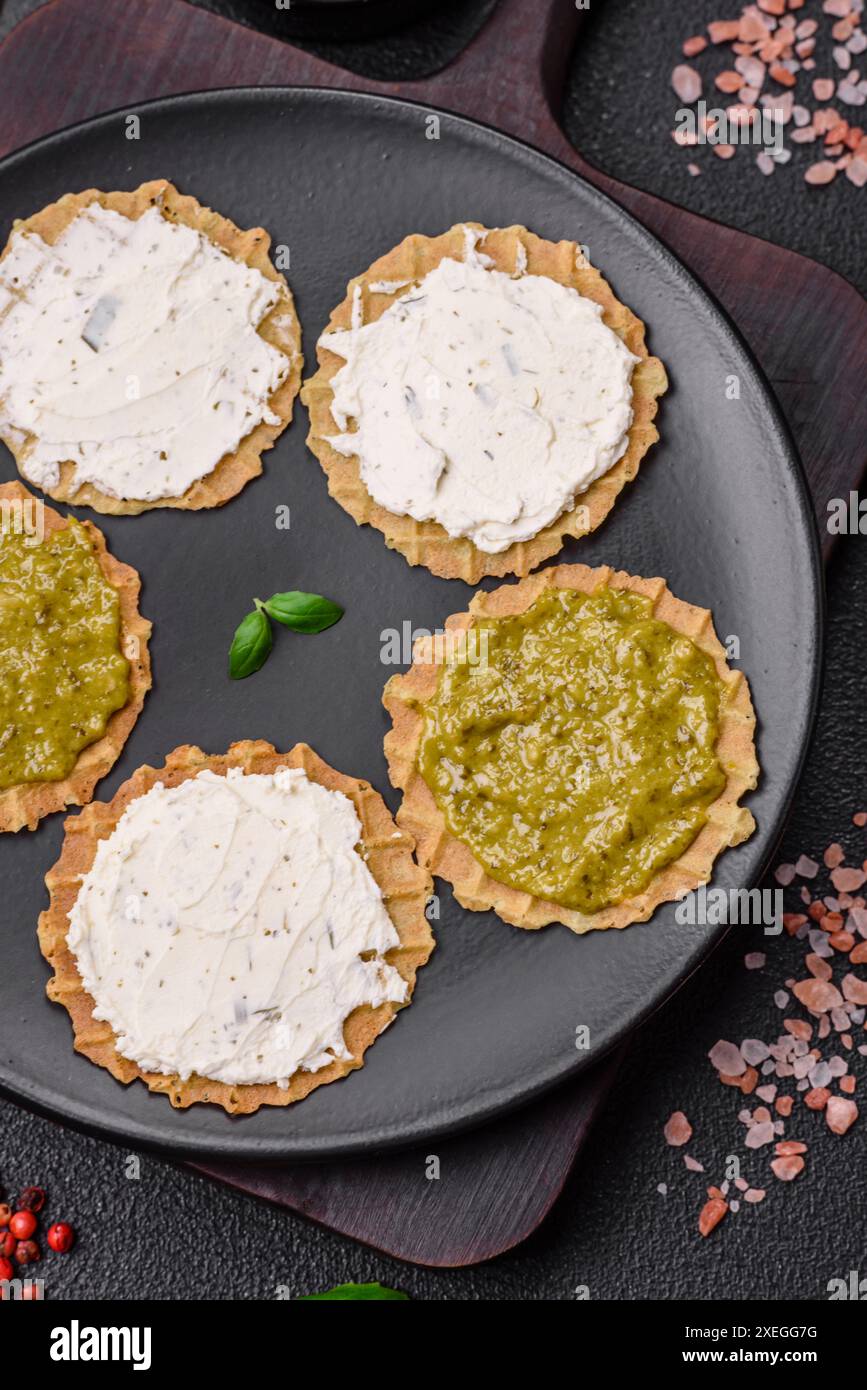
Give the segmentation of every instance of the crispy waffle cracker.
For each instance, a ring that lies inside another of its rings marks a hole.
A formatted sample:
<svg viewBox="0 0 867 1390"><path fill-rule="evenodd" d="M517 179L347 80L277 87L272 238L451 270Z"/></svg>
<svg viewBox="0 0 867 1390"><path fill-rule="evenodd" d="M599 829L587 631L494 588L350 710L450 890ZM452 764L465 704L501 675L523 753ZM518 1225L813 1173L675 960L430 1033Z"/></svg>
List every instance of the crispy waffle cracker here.
<svg viewBox="0 0 867 1390"><path fill-rule="evenodd" d="M82 750L69 776L60 781L23 783L0 790L0 832L35 828L40 819L69 805L83 805L91 799L96 783L107 774L116 761L141 711L145 695L152 684L148 643L153 625L138 612L140 581L138 573L109 554L103 533L86 520L82 525L93 543L95 556L103 575L119 596L121 629L120 646L129 663L129 698L126 704L111 716L102 737ZM31 495L18 481L0 485L0 498L3 502L29 505L40 510L46 537L69 526L67 519Z"/></svg>
<svg viewBox="0 0 867 1390"><path fill-rule="evenodd" d="M384 533L387 546L399 550L412 565L421 564L437 575L476 584L483 576L526 575L561 549L567 536L581 537L599 527L624 486L636 476L641 459L659 435L653 423L657 410L657 399L668 387L663 363L647 353L644 324L622 303L573 241L548 242L519 226L485 231L478 223L457 224L437 238L412 235L349 283L347 296L331 315L328 330L351 328L354 302L360 305L363 323L374 322L400 295L406 293L445 258L464 259L467 227L483 234L482 250L494 261L493 268L512 274L519 270L526 256L526 273L544 275L602 305L604 321L640 360L632 376L634 418L625 454L613 467L576 498L573 506L526 543L515 543L498 555L481 551L469 538L451 538L440 523L396 515L375 502L362 481L358 457L338 455L326 438L340 432L331 414L333 396L330 381L345 362L320 340L317 346L319 370L302 388L302 400L308 408L311 422L308 444L327 474L329 492L359 524L371 524ZM390 293L375 291L370 287L380 281L400 285Z"/></svg>
<svg viewBox="0 0 867 1390"><path fill-rule="evenodd" d="M82 209L94 202L135 220L151 207L157 205L168 222L179 222L199 232L239 262L243 262L283 287L280 299L256 330L266 341L290 358L291 364L287 377L267 403L280 420L279 425L259 424L240 443L236 451L223 457L211 472L191 485L182 496L148 501L122 500L111 496L89 483L76 487L74 463L61 463L59 484L44 491L56 500L88 506L103 514L136 514L159 507L195 510L223 505L262 471L261 457L291 421L294 400L299 390L303 364L300 327L289 287L269 259L270 237L262 228L244 230L191 197L182 195L169 181L160 179L148 182L131 192L102 192L93 188L78 194L68 194L29 218L15 222L13 231L32 231L51 246ZM32 438L1 436L22 469Z"/></svg>
<svg viewBox="0 0 867 1390"><path fill-rule="evenodd" d="M404 1005L388 1002L376 1008L363 1004L344 1023L344 1038L352 1056L314 1072L297 1071L284 1091L275 1084L231 1085L194 1075L187 1079L142 1071L136 1063L118 1054L111 1025L93 1018L93 1001L82 985L75 958L66 944L70 913L84 876L93 864L98 842L111 834L128 804L158 783L171 787L208 769L219 776L238 766L246 773L272 773L280 767L302 768L311 781L349 797L363 826L360 852L381 889L387 910L402 943L385 955L407 983L412 996L417 970L426 963L435 945L424 910L432 888L430 876L415 863L411 836L399 832L381 796L366 782L332 770L308 745L298 744L287 754L278 753L270 743L257 740L234 743L226 755L210 756L195 746L181 746L168 755L164 768L140 767L108 803L92 803L78 816L68 818L61 857L46 877L51 906L39 917L39 947L55 972L46 989L50 998L66 1007L72 1020L75 1049L125 1083L140 1077L152 1091L165 1093L174 1107L183 1109L197 1102L213 1102L233 1114L249 1114L263 1105L288 1105L363 1065L365 1051Z"/></svg>
<svg viewBox="0 0 867 1390"><path fill-rule="evenodd" d="M580 565L560 565L525 580L474 596L469 612L451 616L446 623L447 635L467 631L476 617L501 617L526 611L545 589L572 589L589 594L603 584L652 598L654 616L688 637L712 658L726 690L721 706L717 753L727 779L723 792L708 810L708 820L686 852L658 873L642 893L587 915L499 883L488 875L465 844L451 835L431 792L416 766L425 723L419 706L435 692L448 638L422 638L415 644L413 665L406 674L390 678L382 699L394 723L384 742L392 783L405 793L396 821L416 838L419 864L452 884L459 903L474 911L494 910L508 924L535 929L557 920L579 934L595 929L619 928L648 919L660 903L677 899L708 880L718 853L747 839L756 827L751 812L737 804L743 794L756 786L759 772L754 743L755 718L746 677L729 669L709 611L683 602L673 596L662 579L645 580L605 567L593 569Z"/></svg>

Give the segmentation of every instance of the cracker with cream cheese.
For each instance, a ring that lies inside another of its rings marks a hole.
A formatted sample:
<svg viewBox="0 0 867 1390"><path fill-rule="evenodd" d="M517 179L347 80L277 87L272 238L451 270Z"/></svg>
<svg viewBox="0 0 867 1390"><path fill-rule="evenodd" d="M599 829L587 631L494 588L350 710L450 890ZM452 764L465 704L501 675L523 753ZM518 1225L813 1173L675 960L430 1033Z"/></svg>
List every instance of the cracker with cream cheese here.
<svg viewBox="0 0 867 1390"><path fill-rule="evenodd" d="M224 505L262 471L262 453L271 447L292 419L294 400L300 388L302 367L301 332L290 289L269 258L270 237L261 227L244 230L191 197L180 193L167 179L153 180L130 192L104 192L94 189L67 195L28 218L14 222L13 234L32 232L52 246L82 210L95 203L135 221L153 207L170 223L180 223L203 235L234 260L251 267L279 286L279 299L257 327L258 335L286 357L286 376L266 402L279 423L259 422L240 442L236 449L216 461L212 470L192 483L181 495L145 500L112 496L91 482L76 481L76 465L69 461L60 463L58 484L42 489L55 500L86 506L105 514L136 514L158 507L194 510ZM22 470L34 441L30 435L9 427L1 436ZM11 238L0 260L10 253Z"/></svg>
<svg viewBox="0 0 867 1390"><path fill-rule="evenodd" d="M197 1102L216 1103L232 1114L249 1114L264 1105L286 1106L363 1065L365 1051L410 1001L418 969L426 963L435 945L425 911L432 887L430 876L415 863L413 838L397 828L381 796L367 782L336 772L303 743L284 755L262 740L234 743L225 755L211 757L195 746L182 746L168 755L164 768L140 767L109 803L94 803L79 815L68 819L61 857L46 877L51 904L39 919L39 944L54 973L46 988L50 998L66 1007L73 1025L75 1049L125 1083L141 1078L151 1091L166 1095L174 1107L185 1108ZM386 910L401 942L384 956L408 985L404 1003L387 1002L374 1008L366 1004L355 1009L344 1022L344 1041L350 1054L314 1071L297 1070L286 1088L273 1084L229 1084L193 1074L188 1079L145 1071L118 1052L111 1025L94 1017L94 1001L84 988L75 958L67 943L70 916L84 877L95 861L98 843L111 835L128 805L159 783L172 788L206 770L223 777L231 769L242 769L244 774L271 774L281 768L302 769L310 781L350 799L363 829L357 849L380 889Z"/></svg>
<svg viewBox="0 0 867 1390"><path fill-rule="evenodd" d="M120 609L120 647L129 664L129 700L109 718L104 735L81 751L70 774L60 781L23 783L0 790L0 832L35 828L41 818L72 805L82 805L91 800L97 782L107 775L119 756L142 710L144 698L152 683L148 643L153 626L139 612L140 577L133 568L118 561L108 550L102 532L87 520L83 526L93 544L96 560L107 582L117 591ZM6 509L22 506L39 509L45 536L68 527L68 521L59 513L34 497L19 482L0 484L0 504Z"/></svg>
<svg viewBox="0 0 867 1390"><path fill-rule="evenodd" d="M475 912L493 909L502 920L514 926L535 929L559 921L578 934L596 929L619 928L647 920L662 902L677 900L709 880L715 859L726 848L747 840L756 826L750 811L738 804L742 796L757 785L759 771L755 747L755 717L746 676L729 668L709 611L681 601L672 594L663 579L643 579L605 567L561 564L514 584L475 594L468 612L450 616L442 634L417 640L413 664L407 673L389 679L382 700L394 724L384 741L391 782L404 793L396 822L416 839L418 860L425 869L451 883L459 903ZM545 590L570 589L589 594L602 585L643 595L653 600L653 616L684 635L711 657L725 689L719 712L718 758L726 777L724 789L708 809L707 821L685 852L655 875L644 891L592 913L582 913L504 885L490 876L464 843L453 836L416 762L424 733L423 703L436 692L439 672L458 633L468 633L477 618L496 618L525 612Z"/></svg>
<svg viewBox="0 0 867 1390"><path fill-rule="evenodd" d="M307 442L326 473L330 493L359 525L370 524L382 532L389 547L399 550L412 565L421 564L437 575L476 584L483 576L526 575L561 549L568 536L580 537L594 531L606 517L626 483L634 479L643 456L658 437L654 422L658 398L668 387L663 364L647 352L644 324L617 298L598 270L589 265L581 247L570 241L548 242L519 226L493 230L471 223L456 225L438 237L411 235L349 283L347 296L334 311L316 349L320 369L302 387L302 399L309 411L311 427ZM328 346L328 332L375 322L400 296L411 294L418 283L446 257L461 261L470 235L495 269L514 277L522 274L545 276L603 307L602 320L640 361L632 373L633 415L626 450L613 466L575 497L571 506L528 540L514 543L496 554L481 550L469 537L452 537L438 522L399 515L376 502L364 483L358 456L340 454L328 440L341 431L332 413L334 394L331 382L345 361Z"/></svg>

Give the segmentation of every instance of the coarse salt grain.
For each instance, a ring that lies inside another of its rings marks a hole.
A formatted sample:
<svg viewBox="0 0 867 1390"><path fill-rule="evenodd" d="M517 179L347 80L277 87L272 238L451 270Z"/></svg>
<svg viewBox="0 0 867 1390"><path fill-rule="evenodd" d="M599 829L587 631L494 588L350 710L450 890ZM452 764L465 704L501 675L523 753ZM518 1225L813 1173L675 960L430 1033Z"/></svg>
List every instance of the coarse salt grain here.
<svg viewBox="0 0 867 1390"><path fill-rule="evenodd" d="M675 1111L670 1116L664 1127L663 1133L667 1143L672 1146L682 1146L692 1137L693 1129L685 1114L681 1111Z"/></svg>

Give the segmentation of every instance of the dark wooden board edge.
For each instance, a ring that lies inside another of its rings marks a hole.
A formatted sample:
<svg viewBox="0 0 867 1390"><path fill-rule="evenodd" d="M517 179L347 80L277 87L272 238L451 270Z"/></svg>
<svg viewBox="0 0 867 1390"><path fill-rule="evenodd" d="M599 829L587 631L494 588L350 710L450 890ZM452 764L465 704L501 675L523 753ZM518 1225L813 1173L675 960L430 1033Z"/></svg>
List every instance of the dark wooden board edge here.
<svg viewBox="0 0 867 1390"><path fill-rule="evenodd" d="M493 16L450 69L418 83L376 84L176 0L141 0L132 11L109 0L54 0L15 30L0 48L0 154L77 120L175 92L228 86L284 84L350 88L403 96L494 125L558 158L632 211L705 281L738 323L774 383L799 442L821 519L826 499L857 485L866 459L855 424L867 344L867 314L859 294L838 276L809 260L701 218L619 183L587 165L568 145L555 119L578 15L570 0L543 0L530 11L522 0L502 0ZM460 1266L487 1260L526 1239L550 1210L615 1076L622 1051L607 1059L590 1075L483 1129L439 1143L431 1154L403 1153L361 1161L280 1168L194 1165L207 1175L289 1208L395 1256L433 1266ZM439 1179L426 1177L433 1157L439 1159ZM792 363L791 339L799 343L798 362Z"/></svg>
<svg viewBox="0 0 867 1390"><path fill-rule="evenodd" d="M616 1050L588 1075L493 1123L415 1150L381 1154L366 1159L275 1167L191 1162L194 1169L249 1194L291 1208L309 1219L405 1261L432 1267L462 1267L486 1261L521 1243L540 1225L559 1196L575 1160L610 1089L626 1047Z"/></svg>

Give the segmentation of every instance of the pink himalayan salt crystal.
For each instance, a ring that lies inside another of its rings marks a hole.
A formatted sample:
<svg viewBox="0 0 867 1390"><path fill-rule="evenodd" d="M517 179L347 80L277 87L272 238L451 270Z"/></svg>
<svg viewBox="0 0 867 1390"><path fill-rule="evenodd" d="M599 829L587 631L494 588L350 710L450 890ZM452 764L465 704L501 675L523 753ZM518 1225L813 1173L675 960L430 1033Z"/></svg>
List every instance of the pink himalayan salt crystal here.
<svg viewBox="0 0 867 1390"><path fill-rule="evenodd" d="M687 64L679 64L674 69L671 76L671 84L675 93L684 104L691 104L698 101L702 93L702 78L696 69Z"/></svg>
<svg viewBox="0 0 867 1390"><path fill-rule="evenodd" d="M773 1159L770 1166L776 1177L781 1181L788 1182L793 1180L803 1171L805 1166L803 1157L799 1155L779 1156Z"/></svg>
<svg viewBox="0 0 867 1390"><path fill-rule="evenodd" d="M840 1096L830 1096L825 1109L826 1120L829 1127L835 1134L842 1135L846 1133L858 1117L859 1111L855 1102Z"/></svg>
<svg viewBox="0 0 867 1390"><path fill-rule="evenodd" d="M846 18L853 8L851 0L823 0L823 12L836 18Z"/></svg>
<svg viewBox="0 0 867 1390"><path fill-rule="evenodd" d="M766 75L766 65L755 56L741 55L735 59L734 67L743 78L747 84L753 87L761 88Z"/></svg>
<svg viewBox="0 0 867 1390"><path fill-rule="evenodd" d="M822 102L829 101L833 97L835 89L834 80L829 78L818 78L813 81L812 86L813 94L816 100Z"/></svg>
<svg viewBox="0 0 867 1390"><path fill-rule="evenodd" d="M752 1126L748 1131L745 1138L745 1144L747 1148L756 1149L771 1143L775 1138L774 1124L770 1121L766 1121Z"/></svg>
<svg viewBox="0 0 867 1390"><path fill-rule="evenodd" d="M777 990L773 996L774 1002L779 1009L784 1009L787 1005L789 1001L789 995L783 990Z"/></svg>
<svg viewBox="0 0 867 1390"><path fill-rule="evenodd" d="M819 869L819 863L803 853L796 862L795 866L796 874L802 878L811 879L815 877ZM806 124L799 121L795 117L798 124Z"/></svg>
<svg viewBox="0 0 867 1390"><path fill-rule="evenodd" d="M728 144L719 144L711 146L713 153L718 157L724 160L732 159L736 152L736 147Z"/></svg>
<svg viewBox="0 0 867 1390"><path fill-rule="evenodd" d="M841 1006L843 1002L841 994L832 982L811 978L796 982L793 988L793 993L804 1006L814 1013L823 1013Z"/></svg>
<svg viewBox="0 0 867 1390"><path fill-rule="evenodd" d="M804 175L805 181L814 186L826 185L835 179L837 171L835 165L828 161L820 161L808 167Z"/></svg>
<svg viewBox="0 0 867 1390"><path fill-rule="evenodd" d="M668 1191L667 1184L661 1181L657 1186L656 1191L662 1196L666 1196Z"/></svg>
<svg viewBox="0 0 867 1390"><path fill-rule="evenodd" d="M765 1197L766 1193L764 1189L748 1188L744 1194L744 1200L749 1203L755 1204L761 1202Z"/></svg>
<svg viewBox="0 0 867 1390"><path fill-rule="evenodd" d="M667 1143L672 1146L680 1146L688 1142L693 1133L692 1126L682 1111L674 1111L665 1124L663 1132Z"/></svg>
<svg viewBox="0 0 867 1390"><path fill-rule="evenodd" d="M845 170L846 176L856 187L864 187L867 182L867 163L859 158L854 158L848 165Z"/></svg>
<svg viewBox="0 0 867 1390"><path fill-rule="evenodd" d="M689 1154L684 1154L683 1156L685 1165L688 1170L693 1172L702 1173L705 1171L704 1165Z"/></svg>
<svg viewBox="0 0 867 1390"><path fill-rule="evenodd" d="M762 1041L755 1039L746 1039L741 1043L740 1052L742 1057L749 1065L757 1065L767 1059L769 1055L769 1046Z"/></svg>
<svg viewBox="0 0 867 1390"><path fill-rule="evenodd" d="M768 1084L757 1087L756 1092L756 1096L769 1104L773 1102L777 1093L777 1087L773 1084Z"/></svg>
<svg viewBox="0 0 867 1390"><path fill-rule="evenodd" d="M836 890L840 893L857 893L867 880L867 873L860 869L842 866L833 869L830 876Z"/></svg>
<svg viewBox="0 0 867 1390"><path fill-rule="evenodd" d="M685 57L692 57L703 51L707 46L708 41L704 36L698 35L689 38L682 43L682 51Z"/></svg>
<svg viewBox="0 0 867 1390"><path fill-rule="evenodd" d="M804 961L806 967L812 976L821 980L827 981L832 979L832 969L825 958L813 953L811 953L805 956Z"/></svg>
<svg viewBox="0 0 867 1390"><path fill-rule="evenodd" d="M779 865L774 871L774 876L777 882L782 886L788 886L794 878L796 870L793 864L784 863Z"/></svg>
<svg viewBox="0 0 867 1390"><path fill-rule="evenodd" d="M862 980L854 974L848 973L842 981L842 992L846 1000L858 1005L867 1005L867 981Z"/></svg>
<svg viewBox="0 0 867 1390"><path fill-rule="evenodd" d="M687 170L691 177L696 177L702 173L699 165L695 163L689 163L687 166Z"/></svg>
<svg viewBox="0 0 867 1390"><path fill-rule="evenodd" d="M766 954L759 952L751 952L746 955L744 959L744 964L747 970L751 970L762 969L766 963Z"/></svg>
<svg viewBox="0 0 867 1390"><path fill-rule="evenodd" d="M842 864L845 858L845 854L841 846L837 842L832 842L825 851L823 856L826 867L833 869Z"/></svg>
<svg viewBox="0 0 867 1390"><path fill-rule="evenodd" d="M741 1076L746 1069L746 1064L739 1049L733 1044L725 1040L719 1040L709 1052L708 1056L713 1066L720 1072L728 1076Z"/></svg>
<svg viewBox="0 0 867 1390"><path fill-rule="evenodd" d="M849 927L857 930L862 937L867 938L867 908L859 907L854 907L849 911L848 922Z"/></svg>

